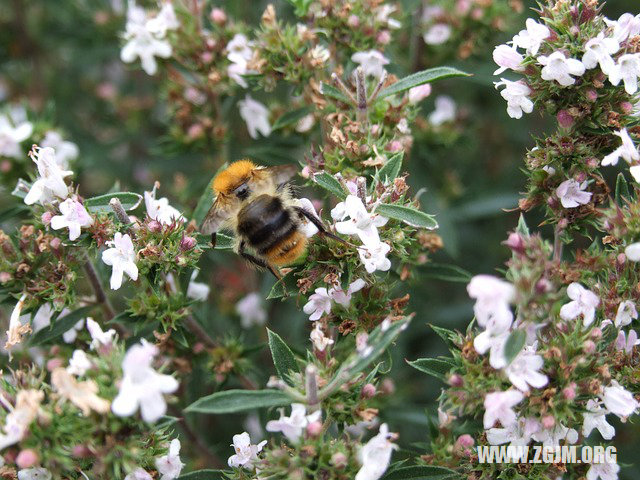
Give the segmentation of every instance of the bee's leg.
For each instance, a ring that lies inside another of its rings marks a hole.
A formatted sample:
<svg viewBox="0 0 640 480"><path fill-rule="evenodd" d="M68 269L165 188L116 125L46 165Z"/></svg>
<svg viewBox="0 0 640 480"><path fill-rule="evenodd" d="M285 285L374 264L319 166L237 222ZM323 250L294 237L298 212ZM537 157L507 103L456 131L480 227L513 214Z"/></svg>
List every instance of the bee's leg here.
<svg viewBox="0 0 640 480"><path fill-rule="evenodd" d="M217 234L218 233L214 232L212 233L211 234L211 248L215 248L217 241Z"/></svg>
<svg viewBox="0 0 640 480"><path fill-rule="evenodd" d="M327 236L345 245L351 245L341 238L327 230L327 229L319 218L309 212L301 207L294 207L300 216L306 218L315 225L318 229L321 235Z"/></svg>
<svg viewBox="0 0 640 480"><path fill-rule="evenodd" d="M245 259L256 266L260 268L265 268L269 270L279 281L282 277L278 270L268 263L263 260L256 257L246 252L245 249L246 246L243 240L238 247L238 253Z"/></svg>

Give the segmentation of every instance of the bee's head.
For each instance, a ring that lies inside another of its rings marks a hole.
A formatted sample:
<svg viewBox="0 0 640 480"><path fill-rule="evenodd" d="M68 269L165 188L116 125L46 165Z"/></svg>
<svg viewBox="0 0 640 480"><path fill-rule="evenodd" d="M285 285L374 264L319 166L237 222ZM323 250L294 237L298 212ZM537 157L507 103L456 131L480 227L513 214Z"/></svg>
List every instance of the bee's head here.
<svg viewBox="0 0 640 480"><path fill-rule="evenodd" d="M249 196L250 192L249 180L252 178L252 174L257 167L254 163L248 160L241 160L233 163L228 167L222 171L214 178L212 186L215 195L234 196L241 200L245 200Z"/></svg>

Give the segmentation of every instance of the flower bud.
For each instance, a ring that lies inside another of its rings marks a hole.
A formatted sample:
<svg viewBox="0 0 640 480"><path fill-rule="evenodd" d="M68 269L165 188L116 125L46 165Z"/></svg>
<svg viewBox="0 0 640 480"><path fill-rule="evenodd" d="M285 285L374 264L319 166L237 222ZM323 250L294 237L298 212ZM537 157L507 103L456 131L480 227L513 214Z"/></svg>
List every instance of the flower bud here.
<svg viewBox="0 0 640 480"><path fill-rule="evenodd" d="M323 427L321 422L319 421L314 421L307 425L307 426L306 430L309 437L315 437L319 436L322 432Z"/></svg>
<svg viewBox="0 0 640 480"><path fill-rule="evenodd" d="M565 387L562 391L563 395L566 399L570 401L574 399L576 396L576 384L572 382L569 386Z"/></svg>
<svg viewBox="0 0 640 480"><path fill-rule="evenodd" d="M11 280L12 279L12 275L10 273L6 272L0 272L0 284L3 284Z"/></svg>
<svg viewBox="0 0 640 480"><path fill-rule="evenodd" d="M58 250L60 247L62 243L62 242L59 238L55 237L49 242L49 246L54 250Z"/></svg>
<svg viewBox="0 0 640 480"><path fill-rule="evenodd" d="M550 429L554 427L555 423L555 418L551 415L546 415L542 417L542 421L541 422L544 429Z"/></svg>
<svg viewBox="0 0 640 480"><path fill-rule="evenodd" d="M187 133L187 137L191 140L195 140L203 136L204 134L204 127L199 123L195 123L188 128Z"/></svg>
<svg viewBox="0 0 640 480"><path fill-rule="evenodd" d="M458 374L454 374L449 377L448 382L452 387L462 387L464 383L463 378Z"/></svg>
<svg viewBox="0 0 640 480"><path fill-rule="evenodd" d="M180 242L180 250L185 251L193 249L197 244L197 242L195 238L188 236L183 236Z"/></svg>
<svg viewBox="0 0 640 480"><path fill-rule="evenodd" d="M583 343L583 351L588 354L593 354L596 350L596 345L593 341L589 340L588 340Z"/></svg>
<svg viewBox="0 0 640 480"><path fill-rule="evenodd" d="M220 8L215 7L211 10L210 14L210 18L212 22L218 25L223 25L226 23L227 19L226 13Z"/></svg>
<svg viewBox="0 0 640 480"><path fill-rule="evenodd" d="M548 279L544 278L540 278L536 283L535 287L536 293L541 294L547 293L551 291L552 287L551 283Z"/></svg>
<svg viewBox="0 0 640 480"><path fill-rule="evenodd" d="M599 328L597 327L592 329L590 335L594 340L602 337L602 330Z"/></svg>
<svg viewBox="0 0 640 480"><path fill-rule="evenodd" d="M562 110L558 112L557 116L557 120L559 124L562 128L568 129L572 127L574 123L574 120L570 113L566 110Z"/></svg>
<svg viewBox="0 0 640 480"><path fill-rule="evenodd" d="M205 51L207 52L202 53L200 57L201 61L205 64L210 64L213 60L213 55L211 52Z"/></svg>
<svg viewBox="0 0 640 480"><path fill-rule="evenodd" d="M62 359L60 358L53 358L49 360L48 360L46 364L46 367L49 372L51 372L57 368L62 367L64 363Z"/></svg>
<svg viewBox="0 0 640 480"><path fill-rule="evenodd" d="M333 466L340 469L346 467L348 463L348 461L347 457L344 453L340 452L337 452L332 455L330 462Z"/></svg>
<svg viewBox="0 0 640 480"><path fill-rule="evenodd" d="M12 169L12 165L10 161L6 160L3 160L0 164L0 171L3 173L7 173Z"/></svg>
<svg viewBox="0 0 640 480"><path fill-rule="evenodd" d="M460 436L459 436L456 442L457 445L464 448L469 448L473 446L475 442L474 441L473 437L470 437L472 436L468 434L464 434Z"/></svg>
<svg viewBox="0 0 640 480"><path fill-rule="evenodd" d="M349 26L354 28L359 26L360 22L359 18L357 15L353 14L348 17L347 23Z"/></svg>
<svg viewBox="0 0 640 480"><path fill-rule="evenodd" d="M369 383L367 383L367 384L363 386L361 393L362 398L371 398L375 396L376 392L376 388L373 384Z"/></svg>
<svg viewBox="0 0 640 480"><path fill-rule="evenodd" d="M592 89L591 89L586 92L586 96L589 101L594 102L598 99L598 94L596 90Z"/></svg>
<svg viewBox="0 0 640 480"><path fill-rule="evenodd" d="M397 152L401 150L402 150L402 144L399 140L394 140L387 145L386 149L391 152Z"/></svg>
<svg viewBox="0 0 640 480"><path fill-rule="evenodd" d="M52 219L54 215L53 212L49 211L45 211L42 215L41 218L41 222L42 220L43 224L48 225L51 223L51 219Z"/></svg>
<svg viewBox="0 0 640 480"><path fill-rule="evenodd" d="M26 449L20 451L16 458L15 462L17 466L21 469L27 469L37 465L39 461L39 457L37 453L32 449Z"/></svg>
<svg viewBox="0 0 640 480"><path fill-rule="evenodd" d="M617 255L616 260L618 264L622 266L623 265L625 264L627 259L625 254L623 253L621 253Z"/></svg>
<svg viewBox="0 0 640 480"><path fill-rule="evenodd" d="M520 234L516 232L509 233L508 240L505 241L505 245L513 251L513 252L523 254L525 250L524 245L524 240Z"/></svg>
<svg viewBox="0 0 640 480"><path fill-rule="evenodd" d="M92 454L88 447L86 445L82 445L78 444L80 445L75 445L72 449L72 456L78 458L87 458L91 456Z"/></svg>
<svg viewBox="0 0 640 480"><path fill-rule="evenodd" d="M378 34L376 39L379 44L386 45L391 41L391 35L389 31L388 30L384 30L379 33Z"/></svg>
<svg viewBox="0 0 640 480"><path fill-rule="evenodd" d="M625 114L629 114L633 112L634 106L633 104L627 101L628 102L622 102L620 106L622 110Z"/></svg>
<svg viewBox="0 0 640 480"><path fill-rule="evenodd" d="M381 386L381 392L386 395L390 395L394 393L395 391L395 385L392 379L388 378L385 378L382 383Z"/></svg>
<svg viewBox="0 0 640 480"><path fill-rule="evenodd" d="M162 225L159 221L155 220L150 220L147 224L147 228L150 232L157 233L161 232L162 230Z"/></svg>

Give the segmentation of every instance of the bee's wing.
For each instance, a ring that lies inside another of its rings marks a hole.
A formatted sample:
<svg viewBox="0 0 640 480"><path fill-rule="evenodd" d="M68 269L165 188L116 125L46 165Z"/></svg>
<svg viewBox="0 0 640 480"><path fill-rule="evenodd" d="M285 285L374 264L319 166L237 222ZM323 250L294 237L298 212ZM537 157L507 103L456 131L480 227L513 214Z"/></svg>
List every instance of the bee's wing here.
<svg viewBox="0 0 640 480"><path fill-rule="evenodd" d="M273 179L276 185L280 186L288 181L297 174L298 170L297 166L293 164L285 164L287 165L282 165L267 167L265 169Z"/></svg>
<svg viewBox="0 0 640 480"><path fill-rule="evenodd" d="M201 233L206 235L211 234L217 232L220 228L223 222L228 219L229 215L228 210L221 207L220 203L216 200L211 207L205 217L200 228Z"/></svg>

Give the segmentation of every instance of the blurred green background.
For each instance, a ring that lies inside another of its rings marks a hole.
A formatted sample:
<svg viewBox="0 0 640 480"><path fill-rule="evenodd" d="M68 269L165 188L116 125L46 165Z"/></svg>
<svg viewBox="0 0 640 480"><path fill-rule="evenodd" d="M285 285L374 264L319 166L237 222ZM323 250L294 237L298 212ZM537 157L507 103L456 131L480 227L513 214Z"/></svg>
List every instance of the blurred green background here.
<svg viewBox="0 0 640 480"><path fill-rule="evenodd" d="M155 180L162 182L161 194L189 215L218 165L218 153L200 144L177 143L169 134L171 123L162 73L150 78L136 65L125 65L119 59L125 7L123 0L1 0L0 11L0 106L17 102L26 106L31 120L45 120L58 127L79 146L80 156L74 167L82 195L102 193L118 183L123 190L150 190ZM457 102L458 112L456 123L441 131L414 129L415 142L406 166L413 189L427 188L421 197L424 210L438 215L445 249L432 257L438 264L453 264L473 274L495 272L510 254L501 243L517 222L518 213L503 210L515 208L525 177L520 170L525 150L533 145L532 136L545 132L545 120L535 113L518 121L508 118L504 102L494 88L492 50L523 27L527 9L506 33L496 33L477 55L462 61L451 57L447 63L474 74L473 78L437 83L430 98L422 103L423 117L433 110L436 96L446 94ZM426 265L417 269L411 281L411 311L417 312L414 322L393 351L393 368L390 375L397 391L381 403L382 418L401 434L402 447L428 440L426 413L434 415L441 384L405 365L404 360L447 353L444 345L427 324L465 329L473 315L464 282L442 279L442 270ZM215 335L239 338L251 346L265 341L264 327L243 332L233 311L234 302L254 288L267 295L273 280L250 271L232 254L214 251L203 262L199 279L213 286L212 301L199 307L198 316ZM248 156L262 163L297 162L309 151L310 141L301 137L277 133L258 143L249 137L234 102L245 95L241 92L225 104L234 134L226 161ZM412 20L422 4L418 0L402 0L403 27L385 53L392 59L393 73L404 74L432 64ZM308 324L294 298L283 303L268 301L269 327L283 335L290 344L302 347L308 340ZM198 430L206 431L213 449L224 459L229 455L228 441L244 419L231 416L223 419L199 418ZM268 1L230 2L215 2L231 16L256 25ZM637 452L638 430L628 426L616 436L621 463L632 463ZM249 374L263 385L271 372L268 352L261 350L251 356L257 366ZM192 373L190 394L194 399L209 391L210 373L204 370ZM613 19L640 2L625 0L612 0L603 9ZM251 92L265 103L287 105L287 91L273 93ZM280 18L294 21L292 8L284 1L274 2ZM0 210L17 202L6 190L0 193ZM622 479L640 479L640 467L624 468ZM526 215L529 226L536 226L540 220L534 212Z"/></svg>

